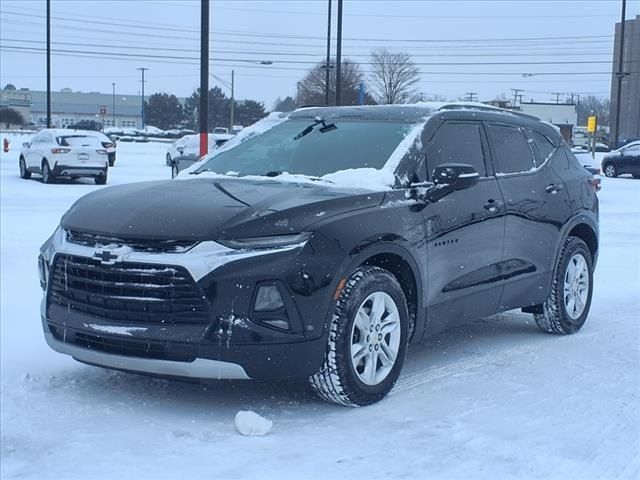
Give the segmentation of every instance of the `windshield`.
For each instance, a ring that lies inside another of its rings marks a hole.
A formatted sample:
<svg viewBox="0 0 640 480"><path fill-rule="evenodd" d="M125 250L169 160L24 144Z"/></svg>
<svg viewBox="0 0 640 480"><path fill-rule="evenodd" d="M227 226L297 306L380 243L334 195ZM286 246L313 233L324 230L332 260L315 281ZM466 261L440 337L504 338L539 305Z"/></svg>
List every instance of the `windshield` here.
<svg viewBox="0 0 640 480"><path fill-rule="evenodd" d="M333 124L337 128L325 129L311 119L293 119L279 124L260 135L255 136L232 148L220 152L209 159L194 174L208 171L224 174L232 171L239 176L287 173L319 177L342 170L362 168L381 169L411 128L411 124L398 121L336 120ZM310 127L314 127L312 131L301 136L301 132Z"/></svg>

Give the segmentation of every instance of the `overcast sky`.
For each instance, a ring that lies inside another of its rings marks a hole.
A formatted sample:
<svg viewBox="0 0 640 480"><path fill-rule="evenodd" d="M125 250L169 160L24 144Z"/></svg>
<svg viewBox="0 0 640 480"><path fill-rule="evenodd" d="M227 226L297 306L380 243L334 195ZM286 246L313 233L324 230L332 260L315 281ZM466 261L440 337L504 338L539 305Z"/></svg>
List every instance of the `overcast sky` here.
<svg viewBox="0 0 640 480"><path fill-rule="evenodd" d="M422 72L419 90L427 96L436 94L456 98L475 91L483 101L515 88L524 89L524 98L551 102L553 92L609 96L614 24L620 19L621 0L529 1L423 1L344 0L343 55L369 71L369 52L378 46L410 53ZM199 50L200 2L187 0L160 1L52 0L52 64L52 88L111 93L113 81L119 93L131 95L140 92L139 67L148 67L145 94L161 91L187 97L199 84ZM295 95L296 85L306 71L326 54L327 0L283 1L272 0L254 1L211 0L211 73L224 82L212 78L210 85L219 84L227 93L232 68L235 72L236 98L255 98L271 109L277 96ZM0 82L42 91L45 87L45 0L2 0L0 7ZM628 0L627 20L640 14L640 0ZM336 24L337 0L333 0L333 37ZM271 61L272 65L260 65L260 61ZM335 37L331 47L335 54Z"/></svg>

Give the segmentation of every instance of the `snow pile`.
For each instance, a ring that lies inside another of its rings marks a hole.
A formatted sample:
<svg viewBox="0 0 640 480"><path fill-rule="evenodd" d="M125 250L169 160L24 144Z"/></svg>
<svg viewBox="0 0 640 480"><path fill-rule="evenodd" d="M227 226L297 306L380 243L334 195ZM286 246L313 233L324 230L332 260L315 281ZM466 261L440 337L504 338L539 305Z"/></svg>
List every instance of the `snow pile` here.
<svg viewBox="0 0 640 480"><path fill-rule="evenodd" d="M272 427L273 423L272 421L267 419L252 411L239 411L235 417L235 426L242 435L249 436L263 436L269 433Z"/></svg>

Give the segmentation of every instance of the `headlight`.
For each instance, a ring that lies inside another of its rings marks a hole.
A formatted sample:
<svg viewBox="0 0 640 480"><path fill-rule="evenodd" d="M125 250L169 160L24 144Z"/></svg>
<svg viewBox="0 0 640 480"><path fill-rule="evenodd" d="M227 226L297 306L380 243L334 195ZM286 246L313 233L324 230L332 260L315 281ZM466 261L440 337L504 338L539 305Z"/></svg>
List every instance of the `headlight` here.
<svg viewBox="0 0 640 480"><path fill-rule="evenodd" d="M46 290L49 277L49 273L50 265L41 253L38 257L38 271L39 275L40 285L43 290Z"/></svg>
<svg viewBox="0 0 640 480"><path fill-rule="evenodd" d="M54 232L40 248L40 254L38 258L38 268L41 287L45 290L49 279L49 273L51 265L51 262L55 253L56 245L60 245L64 239L64 231L59 225Z"/></svg>
<svg viewBox="0 0 640 480"><path fill-rule="evenodd" d="M305 243L311 237L311 232L301 232L303 233L292 234L257 237L252 237L230 240L218 240L219 243L230 248L237 249L259 249L276 248L296 245Z"/></svg>

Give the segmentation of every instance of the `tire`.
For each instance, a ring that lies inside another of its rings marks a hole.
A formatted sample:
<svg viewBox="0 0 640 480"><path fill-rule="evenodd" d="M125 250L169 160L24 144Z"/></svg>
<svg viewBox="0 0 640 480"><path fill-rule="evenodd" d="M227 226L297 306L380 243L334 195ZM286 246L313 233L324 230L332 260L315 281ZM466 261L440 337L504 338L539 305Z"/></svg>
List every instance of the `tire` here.
<svg viewBox="0 0 640 480"><path fill-rule="evenodd" d="M577 332L584 324L588 315L592 298L593 282L593 267L591 255L587 246L582 240L576 237L568 237L564 243L558 264L554 273L550 296L542 306L541 313L534 314L535 320L539 328L548 333L561 334L571 334Z"/></svg>
<svg viewBox="0 0 640 480"><path fill-rule="evenodd" d="M42 171L42 182L46 184L50 184L54 182L54 177L51 173L51 171L47 160L43 160L41 173Z"/></svg>
<svg viewBox="0 0 640 480"><path fill-rule="evenodd" d="M348 279L335 306L331 321L323 364L317 373L310 377L309 381L316 394L325 401L346 406L365 406L377 402L386 396L393 387L400 373L407 350L409 318L405 296L396 278L389 272L377 267L365 266L357 269ZM383 309L378 319L370 318L375 302Z"/></svg>
<svg viewBox="0 0 640 480"><path fill-rule="evenodd" d="M167 166L171 166L172 164L172 159L170 153L167 153L166 156L166 164Z"/></svg>
<svg viewBox="0 0 640 480"><path fill-rule="evenodd" d="M179 173L178 166L174 161L171 165L171 178L175 178Z"/></svg>
<svg viewBox="0 0 640 480"><path fill-rule="evenodd" d="M19 161L20 177L24 179L30 179L31 177L31 172L27 169L25 159L22 157L20 157Z"/></svg>
<svg viewBox="0 0 640 480"><path fill-rule="evenodd" d="M105 171L103 174L93 178L96 185L105 185L107 182L107 172L105 169Z"/></svg>
<svg viewBox="0 0 640 480"><path fill-rule="evenodd" d="M618 174L617 169L613 163L606 163L603 169L605 176L612 178L616 178Z"/></svg>
<svg viewBox="0 0 640 480"><path fill-rule="evenodd" d="M116 161L116 157L115 153L108 155L108 163L110 167L112 167L114 166Z"/></svg>

